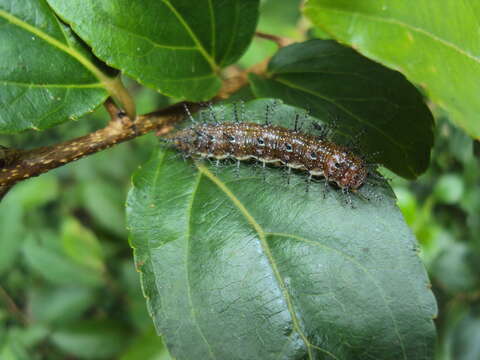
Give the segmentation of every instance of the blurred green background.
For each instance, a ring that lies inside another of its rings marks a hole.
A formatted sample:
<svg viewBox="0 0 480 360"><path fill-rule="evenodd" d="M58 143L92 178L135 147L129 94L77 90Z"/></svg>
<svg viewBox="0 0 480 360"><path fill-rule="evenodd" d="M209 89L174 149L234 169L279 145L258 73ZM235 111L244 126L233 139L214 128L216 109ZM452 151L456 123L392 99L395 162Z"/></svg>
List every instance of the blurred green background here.
<svg viewBox="0 0 480 360"><path fill-rule="evenodd" d="M170 359L149 318L134 265L125 227L124 204L132 173L139 164L146 161L157 140L150 134L16 185L0 204L0 359L154 359ZM428 270L439 306L437 359L480 359L480 241L480 145L450 123L446 114L434 108L436 120L436 139L429 170L416 181L408 182L389 173L402 212L420 242L419 252ZM101 107L94 113L78 121L68 123L45 132L28 132L15 136L0 136L0 145L21 148L30 148L58 142L88 133L105 125L108 116ZM258 30L300 40L309 34L320 37L324 34L309 30L309 25L300 15L297 0L283 1L262 1L262 15ZM142 88L129 79L124 79L136 97L140 114L162 107L172 101L148 89ZM273 54L276 49L274 43L257 38L240 62L241 66L249 66Z"/></svg>

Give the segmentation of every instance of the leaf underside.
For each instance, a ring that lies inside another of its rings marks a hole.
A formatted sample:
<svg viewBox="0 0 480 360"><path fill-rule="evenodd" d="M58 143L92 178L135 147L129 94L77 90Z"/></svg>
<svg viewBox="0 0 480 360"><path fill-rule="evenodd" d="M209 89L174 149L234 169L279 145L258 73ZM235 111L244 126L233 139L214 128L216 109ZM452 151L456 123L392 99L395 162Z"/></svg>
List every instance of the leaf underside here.
<svg viewBox="0 0 480 360"><path fill-rule="evenodd" d="M480 103L477 98L480 91L480 44L478 40L478 33L480 14L480 3L474 0L454 1L407 0L394 2L388 1L367 0L359 2L347 0L309 0L305 8L305 13L313 23L329 33L335 38L353 47L363 54L389 67L400 71L412 81L424 87L430 98L451 113L454 122L463 128L473 137L480 138L480 123L477 116L480 111Z"/></svg>

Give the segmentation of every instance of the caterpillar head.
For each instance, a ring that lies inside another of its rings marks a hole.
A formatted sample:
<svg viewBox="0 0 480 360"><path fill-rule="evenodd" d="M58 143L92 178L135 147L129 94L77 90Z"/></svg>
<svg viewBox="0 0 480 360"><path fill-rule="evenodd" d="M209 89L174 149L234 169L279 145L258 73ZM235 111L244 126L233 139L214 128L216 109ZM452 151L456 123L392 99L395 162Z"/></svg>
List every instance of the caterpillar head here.
<svg viewBox="0 0 480 360"><path fill-rule="evenodd" d="M340 152L333 155L326 160L326 177L331 180L336 182L339 187L343 189L356 190L364 184L368 175L368 171L361 158L345 152Z"/></svg>

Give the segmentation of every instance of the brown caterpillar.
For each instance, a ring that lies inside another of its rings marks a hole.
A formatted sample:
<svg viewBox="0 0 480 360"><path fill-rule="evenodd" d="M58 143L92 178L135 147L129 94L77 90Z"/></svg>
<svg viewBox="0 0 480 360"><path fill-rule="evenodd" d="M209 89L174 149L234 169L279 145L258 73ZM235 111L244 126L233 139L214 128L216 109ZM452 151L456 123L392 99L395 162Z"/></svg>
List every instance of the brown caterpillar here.
<svg viewBox="0 0 480 360"><path fill-rule="evenodd" d="M287 166L289 170L294 169L305 171L309 173L309 178L323 176L327 182L333 182L345 192L358 190L366 181L369 173L367 165L363 159L344 146L298 131L268 124L263 125L251 122L227 122L223 123L208 123L196 124L190 127L179 131L169 138L177 149L189 156L220 159L232 158L240 161L254 159L264 164L271 163Z"/></svg>

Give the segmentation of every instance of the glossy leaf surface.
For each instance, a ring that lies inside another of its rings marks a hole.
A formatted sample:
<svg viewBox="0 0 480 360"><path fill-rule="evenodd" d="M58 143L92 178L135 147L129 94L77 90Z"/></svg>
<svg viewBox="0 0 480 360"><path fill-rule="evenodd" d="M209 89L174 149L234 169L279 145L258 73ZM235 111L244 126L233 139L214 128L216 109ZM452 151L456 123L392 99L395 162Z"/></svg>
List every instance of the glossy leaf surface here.
<svg viewBox="0 0 480 360"><path fill-rule="evenodd" d="M91 1L75 0L66 2L62 0L47 0L57 13L70 24L77 33L91 46L96 55L111 65L124 71L142 83L157 89L164 94L194 100L205 100L214 96L220 88L221 83L218 74L221 68L232 63L240 57L252 38L258 15L258 0L201 0L197 1L185 0L144 0L140 2L133 2L129 0L111 0Z"/></svg>
<svg viewBox="0 0 480 360"><path fill-rule="evenodd" d="M14 133L29 129L45 129L70 119L75 119L91 111L107 98L106 86L115 81L105 73L109 71L92 56L87 48L71 33L70 29L59 21L44 0L33 1L23 0L16 1L0 0L0 133Z"/></svg>
<svg viewBox="0 0 480 360"><path fill-rule="evenodd" d="M242 165L236 174L235 166L214 167L182 160L173 150L159 150L134 176L127 204L128 227L150 312L172 355L178 359L356 359L365 358L388 359L431 359L435 335L432 319L437 310L425 271L417 255L415 240L403 219L388 187L367 185L361 189L362 194L375 194L382 199L369 202L356 195L352 198L355 209L345 204L345 198L340 191L332 189L323 197L324 183L315 183L305 192L305 174L293 174L288 186L280 168L254 169L251 163ZM264 122L265 105L273 102L257 100L246 104L247 121ZM299 109L278 105L273 120L274 124L291 125ZM232 107L225 107L226 119L231 120Z"/></svg>
<svg viewBox="0 0 480 360"><path fill-rule="evenodd" d="M478 116L480 105L477 95L480 91L480 43L478 39L480 12L480 3L475 0L458 1L454 0L437 1L423 0L390 1L386 0L367 0L361 1L339 0L309 0L305 9L306 14L314 24L325 30L338 40L350 45L365 55L393 69L399 70L411 80L425 89L432 100L451 112L454 121L468 132L472 136L480 138L480 123Z"/></svg>
<svg viewBox="0 0 480 360"><path fill-rule="evenodd" d="M375 160L402 176L408 178L415 178L427 169L433 140L433 118L417 89L405 79L402 74L388 69L363 57L351 49L329 40L312 40L281 49L269 63L267 79L251 75L252 89L258 97L273 97L282 99L286 103L311 110L312 114L326 121L333 122L346 137L354 138L358 136L363 152L367 155L376 153Z"/></svg>

